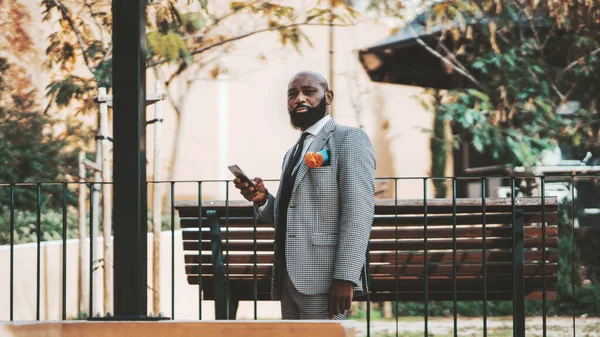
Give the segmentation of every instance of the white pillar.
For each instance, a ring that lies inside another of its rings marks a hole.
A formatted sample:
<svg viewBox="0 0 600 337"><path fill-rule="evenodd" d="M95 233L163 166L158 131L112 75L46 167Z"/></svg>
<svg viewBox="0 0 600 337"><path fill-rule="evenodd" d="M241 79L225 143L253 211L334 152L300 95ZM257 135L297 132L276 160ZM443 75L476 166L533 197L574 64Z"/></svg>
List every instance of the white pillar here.
<svg viewBox="0 0 600 337"><path fill-rule="evenodd" d="M228 144L229 132L229 113L230 77L226 74L219 74L217 78L218 82L218 124L218 157L217 164L218 180L225 180L230 178L230 174L227 166L229 166L228 159L228 152L229 148ZM219 198L223 201L226 197L225 184L221 184L217 187ZM223 57L222 61L225 65L225 58ZM220 69L227 69L224 66Z"/></svg>

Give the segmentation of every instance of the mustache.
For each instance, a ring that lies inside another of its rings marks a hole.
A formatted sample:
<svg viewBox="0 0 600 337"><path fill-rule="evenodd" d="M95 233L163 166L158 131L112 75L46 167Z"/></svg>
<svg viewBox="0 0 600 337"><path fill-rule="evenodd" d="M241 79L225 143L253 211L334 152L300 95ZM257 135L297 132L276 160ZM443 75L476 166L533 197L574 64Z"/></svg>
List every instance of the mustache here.
<svg viewBox="0 0 600 337"><path fill-rule="evenodd" d="M308 110L312 109L313 107L309 105L301 104L299 104L295 106L295 107L291 110L295 112L300 108L306 108Z"/></svg>

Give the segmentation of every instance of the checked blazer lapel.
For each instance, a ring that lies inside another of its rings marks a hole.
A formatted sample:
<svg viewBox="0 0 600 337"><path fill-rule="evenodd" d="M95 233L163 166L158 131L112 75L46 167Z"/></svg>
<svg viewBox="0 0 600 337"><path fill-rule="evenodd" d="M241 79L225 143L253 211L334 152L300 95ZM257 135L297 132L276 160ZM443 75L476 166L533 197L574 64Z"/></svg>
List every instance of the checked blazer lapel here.
<svg viewBox="0 0 600 337"><path fill-rule="evenodd" d="M331 133L335 128L337 124L332 118L323 128L309 147L307 151L313 152L317 152L321 150L325 144L329 137ZM304 163L304 158L301 157L300 160L302 161L298 169L298 170L292 193L293 194L299 184L307 173L309 169L305 162Z"/></svg>

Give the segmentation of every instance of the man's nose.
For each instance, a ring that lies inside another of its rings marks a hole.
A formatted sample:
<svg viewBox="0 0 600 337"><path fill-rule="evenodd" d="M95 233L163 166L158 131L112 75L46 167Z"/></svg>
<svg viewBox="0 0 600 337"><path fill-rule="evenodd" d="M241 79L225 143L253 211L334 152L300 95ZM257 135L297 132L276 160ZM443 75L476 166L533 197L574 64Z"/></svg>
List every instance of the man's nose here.
<svg viewBox="0 0 600 337"><path fill-rule="evenodd" d="M306 103L306 99L305 95L304 95L301 93L299 93L296 98L295 103L297 105L303 103L303 104Z"/></svg>

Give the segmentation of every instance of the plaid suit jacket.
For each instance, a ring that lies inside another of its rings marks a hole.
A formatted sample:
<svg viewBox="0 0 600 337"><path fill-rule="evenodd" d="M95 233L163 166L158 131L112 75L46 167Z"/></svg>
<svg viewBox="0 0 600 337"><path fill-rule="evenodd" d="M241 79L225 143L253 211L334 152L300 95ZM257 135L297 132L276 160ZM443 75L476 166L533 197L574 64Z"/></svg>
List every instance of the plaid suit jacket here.
<svg viewBox="0 0 600 337"><path fill-rule="evenodd" d="M365 266L365 256L374 215L375 175L376 162L374 149L366 133L358 128L339 125L331 119L323 128L307 151L317 152L327 147L330 154L329 165L310 169L303 160L299 167L288 209L285 249L286 263L289 275L296 289L305 295L327 294L333 279L339 279L353 282L355 286L355 295L361 295L367 291L367 272ZM269 200L263 209L255 208L257 216L261 221L272 224L277 229L279 203L277 197L269 195ZM276 300L280 299L279 271L274 266L272 284L272 298ZM282 168L285 168L292 154L293 146L285 155ZM278 194L282 191L280 185Z"/></svg>

